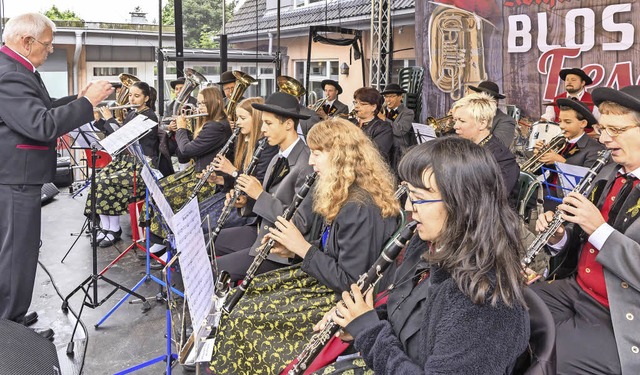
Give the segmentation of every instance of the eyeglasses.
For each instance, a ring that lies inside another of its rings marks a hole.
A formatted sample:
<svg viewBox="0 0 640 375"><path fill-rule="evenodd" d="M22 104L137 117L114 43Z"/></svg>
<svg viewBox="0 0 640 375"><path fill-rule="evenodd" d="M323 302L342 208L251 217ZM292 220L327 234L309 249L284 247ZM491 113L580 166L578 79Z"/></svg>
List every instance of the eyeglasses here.
<svg viewBox="0 0 640 375"><path fill-rule="evenodd" d="M444 201L441 199L423 200L411 200L409 197L409 202L411 203L413 211L415 211L417 210L416 205L424 204L429 203L433 203L440 202Z"/></svg>
<svg viewBox="0 0 640 375"><path fill-rule="evenodd" d="M639 126L637 125L633 125L622 127L607 126L599 124L594 124L593 127L594 131L598 134L602 134L603 129L611 138L616 137L620 135L628 130Z"/></svg>
<svg viewBox="0 0 640 375"><path fill-rule="evenodd" d="M54 49L53 48L52 42L46 42L48 43L42 42L40 41L35 38L32 37L33 40L37 42L43 46L48 50Z"/></svg>

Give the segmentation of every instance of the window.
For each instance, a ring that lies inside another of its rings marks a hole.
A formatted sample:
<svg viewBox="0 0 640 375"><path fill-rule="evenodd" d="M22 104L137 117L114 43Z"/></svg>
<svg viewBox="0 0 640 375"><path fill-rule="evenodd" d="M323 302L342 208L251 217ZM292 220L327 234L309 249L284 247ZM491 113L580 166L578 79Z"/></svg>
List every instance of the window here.
<svg viewBox="0 0 640 375"><path fill-rule="evenodd" d="M337 60L329 60L327 61L312 61L310 65L309 87L307 89L308 92L315 92L317 98L322 98L324 95L321 85L321 81L328 79L339 81L339 68L340 62ZM294 66L295 74L295 78L304 85L306 78L306 61L296 61Z"/></svg>
<svg viewBox="0 0 640 375"><path fill-rule="evenodd" d="M322 3L326 1L324 0L295 0L295 7L302 7L312 5L318 3Z"/></svg>

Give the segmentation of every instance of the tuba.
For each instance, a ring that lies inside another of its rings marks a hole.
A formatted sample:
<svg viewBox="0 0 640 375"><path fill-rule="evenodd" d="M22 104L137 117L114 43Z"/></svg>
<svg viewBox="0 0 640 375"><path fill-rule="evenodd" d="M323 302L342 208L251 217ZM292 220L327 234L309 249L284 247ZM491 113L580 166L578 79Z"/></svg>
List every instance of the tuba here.
<svg viewBox="0 0 640 375"><path fill-rule="evenodd" d="M545 154L551 151L558 153L564 147L566 143L566 138L562 135L558 135L552 139L549 143L539 150L539 152L525 162L521 167L521 172L529 173L532 174L540 168L541 168L543 164L540 160Z"/></svg>
<svg viewBox="0 0 640 375"><path fill-rule="evenodd" d="M305 88L300 82L293 78L285 75L277 77L276 82L279 90L283 92L291 95L297 98L302 97L306 92ZM312 92L311 94L316 95Z"/></svg>
<svg viewBox="0 0 640 375"><path fill-rule="evenodd" d="M476 85L483 81L487 80L484 55L482 19L473 13L453 7L438 6L431 15L428 28L429 32L429 42L430 72L432 80L441 91L449 93L452 99L457 100L463 96L468 85Z"/></svg>
<svg viewBox="0 0 640 375"><path fill-rule="evenodd" d="M228 98L227 104L225 108L225 112L229 121L234 122L237 120L236 109L238 102L248 87L253 84L257 84L257 80L242 71L234 70L232 73L236 79L236 83L234 89L230 98Z"/></svg>
<svg viewBox="0 0 640 375"><path fill-rule="evenodd" d="M191 94L196 88L205 83L208 82L204 76L193 69L189 68L185 68L185 83L177 98L174 106L172 115L177 116L181 114L183 107Z"/></svg>
<svg viewBox="0 0 640 375"><path fill-rule="evenodd" d="M121 124L124 120L125 114L124 110L124 106L129 105L129 99L128 99L130 87L135 83L140 81L140 79L133 75L125 73L121 73L118 77L122 84L122 88L116 98L116 103L118 107L123 107L118 109L114 108L115 112L114 113L116 120Z"/></svg>

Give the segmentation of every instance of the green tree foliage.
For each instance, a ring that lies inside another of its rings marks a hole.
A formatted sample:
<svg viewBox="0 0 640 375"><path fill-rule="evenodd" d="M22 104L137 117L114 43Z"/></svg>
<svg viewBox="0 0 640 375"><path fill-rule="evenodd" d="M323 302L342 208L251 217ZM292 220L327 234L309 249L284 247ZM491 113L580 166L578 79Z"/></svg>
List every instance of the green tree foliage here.
<svg viewBox="0 0 640 375"><path fill-rule="evenodd" d="M218 47L218 42L213 42L212 38L220 33L222 25L222 0L182 0L182 4L184 43L185 47L190 48L204 48L209 49ZM163 9L162 16L162 22L166 25L171 25L175 24L174 15L174 0L169 0ZM236 2L227 0L226 8L227 12L227 22L231 19Z"/></svg>
<svg viewBox="0 0 640 375"><path fill-rule="evenodd" d="M52 20L57 20L78 21L84 21L74 12L70 10L61 11L54 5L43 14Z"/></svg>

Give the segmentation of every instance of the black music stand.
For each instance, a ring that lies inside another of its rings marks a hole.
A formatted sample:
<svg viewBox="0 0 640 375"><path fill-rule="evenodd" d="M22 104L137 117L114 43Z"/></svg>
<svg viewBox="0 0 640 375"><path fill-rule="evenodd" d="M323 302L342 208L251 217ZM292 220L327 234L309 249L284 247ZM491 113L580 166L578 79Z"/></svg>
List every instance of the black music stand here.
<svg viewBox="0 0 640 375"><path fill-rule="evenodd" d="M72 332L71 338L66 350L67 355L73 355L74 341L73 341L84 307L95 308L99 307L111 297L118 289L131 294L135 295L144 302L143 308L151 308L147 300L142 296L138 294L102 275L98 274L97 257L97 226L91 225L92 251L92 273L70 293L66 297L61 306L63 313L68 314L69 299L76 293L82 289L85 295L77 317L76 323ZM97 159L97 144L93 144L91 149L92 167L92 172L90 180L93 193L90 200L91 210L90 220L95 224L96 216L96 196L95 191L96 187L95 174L95 162ZM98 280L103 280L115 288L105 297L100 301L98 297Z"/></svg>

